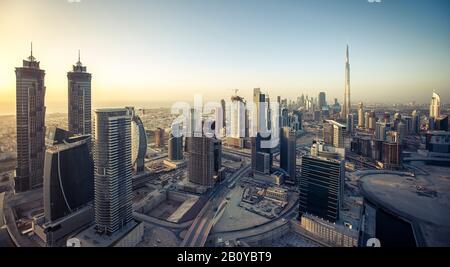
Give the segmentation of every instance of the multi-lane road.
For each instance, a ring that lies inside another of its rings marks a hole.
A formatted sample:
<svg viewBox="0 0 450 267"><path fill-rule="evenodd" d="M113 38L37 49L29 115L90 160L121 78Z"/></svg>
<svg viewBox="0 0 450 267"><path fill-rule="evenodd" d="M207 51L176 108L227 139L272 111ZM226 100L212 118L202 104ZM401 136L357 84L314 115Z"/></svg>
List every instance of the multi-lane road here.
<svg viewBox="0 0 450 267"><path fill-rule="evenodd" d="M227 179L217 186L211 191L210 196L208 201L199 213L189 229L186 234L181 246L192 247L203 247L205 244L210 231L214 225L214 224L219 218L221 214L219 207L224 200L228 192L228 186L229 186L236 182L236 180L244 174L250 169L250 165L246 165L245 167L240 169Z"/></svg>

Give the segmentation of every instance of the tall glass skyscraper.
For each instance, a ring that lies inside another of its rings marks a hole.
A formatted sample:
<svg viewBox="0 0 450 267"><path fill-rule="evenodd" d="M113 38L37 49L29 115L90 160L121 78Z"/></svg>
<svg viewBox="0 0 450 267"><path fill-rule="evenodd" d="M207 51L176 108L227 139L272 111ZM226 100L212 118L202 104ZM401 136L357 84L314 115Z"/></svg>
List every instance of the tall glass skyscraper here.
<svg viewBox="0 0 450 267"><path fill-rule="evenodd" d="M92 123L91 114L91 74L87 72L87 68L83 66L80 60L80 53L79 55L78 62L73 67L73 71L67 73L68 81L68 125L69 131L73 134L91 134Z"/></svg>
<svg viewBox="0 0 450 267"><path fill-rule="evenodd" d="M45 92L46 90L44 82L45 71L39 68L39 63L33 56L32 46L31 53L27 60L23 60L23 67L16 68L16 116L17 138L17 167L15 171L15 192L22 192L41 186L43 182L43 172L45 149L45 114L46 110L45 103Z"/></svg>
<svg viewBox="0 0 450 267"><path fill-rule="evenodd" d="M132 221L132 172L131 149L131 123L132 115L129 109L123 108L112 108L110 109L99 109L95 110L94 130L94 164L95 198L95 214L96 228L97 232L111 235L125 226L128 222Z"/></svg>
<svg viewBox="0 0 450 267"><path fill-rule="evenodd" d="M345 84L344 103L342 108L342 112L341 116L343 119L347 119L347 116L350 111L351 104L350 99L350 72L349 53L349 49L347 44L346 53L345 73Z"/></svg>

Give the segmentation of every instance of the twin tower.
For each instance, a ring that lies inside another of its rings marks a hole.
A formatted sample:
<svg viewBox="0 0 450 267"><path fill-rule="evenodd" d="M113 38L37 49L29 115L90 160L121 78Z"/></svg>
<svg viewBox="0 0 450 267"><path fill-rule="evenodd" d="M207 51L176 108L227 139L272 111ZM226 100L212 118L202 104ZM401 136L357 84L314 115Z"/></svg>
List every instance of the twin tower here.
<svg viewBox="0 0 450 267"><path fill-rule="evenodd" d="M22 192L41 187L43 183L43 173L45 153L45 115L46 111L45 100L45 70L40 69L40 63L33 55L33 50L31 45L31 54L23 63L23 67L17 67L15 71L16 75L16 116L17 138L17 166L14 179L16 192ZM68 80L68 129L73 134L91 134L92 129L91 102L91 75L82 64L80 60L80 54L78 54L78 62L73 66L73 70L67 74Z"/></svg>

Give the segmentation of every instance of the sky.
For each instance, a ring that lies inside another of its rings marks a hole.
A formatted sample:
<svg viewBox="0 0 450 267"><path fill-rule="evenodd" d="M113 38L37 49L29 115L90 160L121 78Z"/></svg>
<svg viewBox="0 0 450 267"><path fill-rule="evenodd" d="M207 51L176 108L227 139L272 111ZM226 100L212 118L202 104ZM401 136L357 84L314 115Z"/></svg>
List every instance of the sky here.
<svg viewBox="0 0 450 267"><path fill-rule="evenodd" d="M46 104L48 112L63 112L67 110L67 73L77 61L77 52L81 49L81 60L92 74L93 107L134 105L150 107L182 100L193 101L193 94L202 94L205 100L228 98L238 89L240 95L249 100L252 94L252 88L259 87L270 95L294 99L303 93L316 97L320 91L326 91L329 104L336 98L342 103L344 94L345 48L348 43L350 50L351 80L351 102L406 103L411 101L429 103L433 90L440 94L442 103L450 103L450 0L383 0L379 3L372 3L366 0L119 0L13 0L0 0L0 114L15 114L15 67L21 66L22 60L29 56L30 42L33 42L33 54L46 72Z"/></svg>

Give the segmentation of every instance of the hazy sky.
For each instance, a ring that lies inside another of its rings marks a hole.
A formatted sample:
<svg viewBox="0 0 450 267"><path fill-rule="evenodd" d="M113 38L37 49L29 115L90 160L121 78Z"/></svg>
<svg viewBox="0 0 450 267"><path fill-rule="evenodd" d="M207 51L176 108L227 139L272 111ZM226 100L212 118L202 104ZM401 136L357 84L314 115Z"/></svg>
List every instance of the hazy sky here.
<svg viewBox="0 0 450 267"><path fill-rule="evenodd" d="M336 96L342 103L344 88L344 64L346 43L350 44L351 82L351 101L390 102L429 102L433 89L440 93L442 102L450 102L450 0L384 0L380 3L370 3L366 0L179 0L129 1L81 0L80 4L65 0L0 0L0 113L14 113L15 97L15 70L29 54L30 40L34 45L34 55L46 71L46 103L49 111L65 111L67 103L67 72L77 60L77 50L81 49L82 61L93 75L93 106L123 105L128 104L139 106L143 103L192 99L194 93L201 93L208 99L229 98L234 88L240 89L240 94L249 99L255 86L272 95L293 98L303 93L316 96L319 91L326 91L329 103Z"/></svg>

